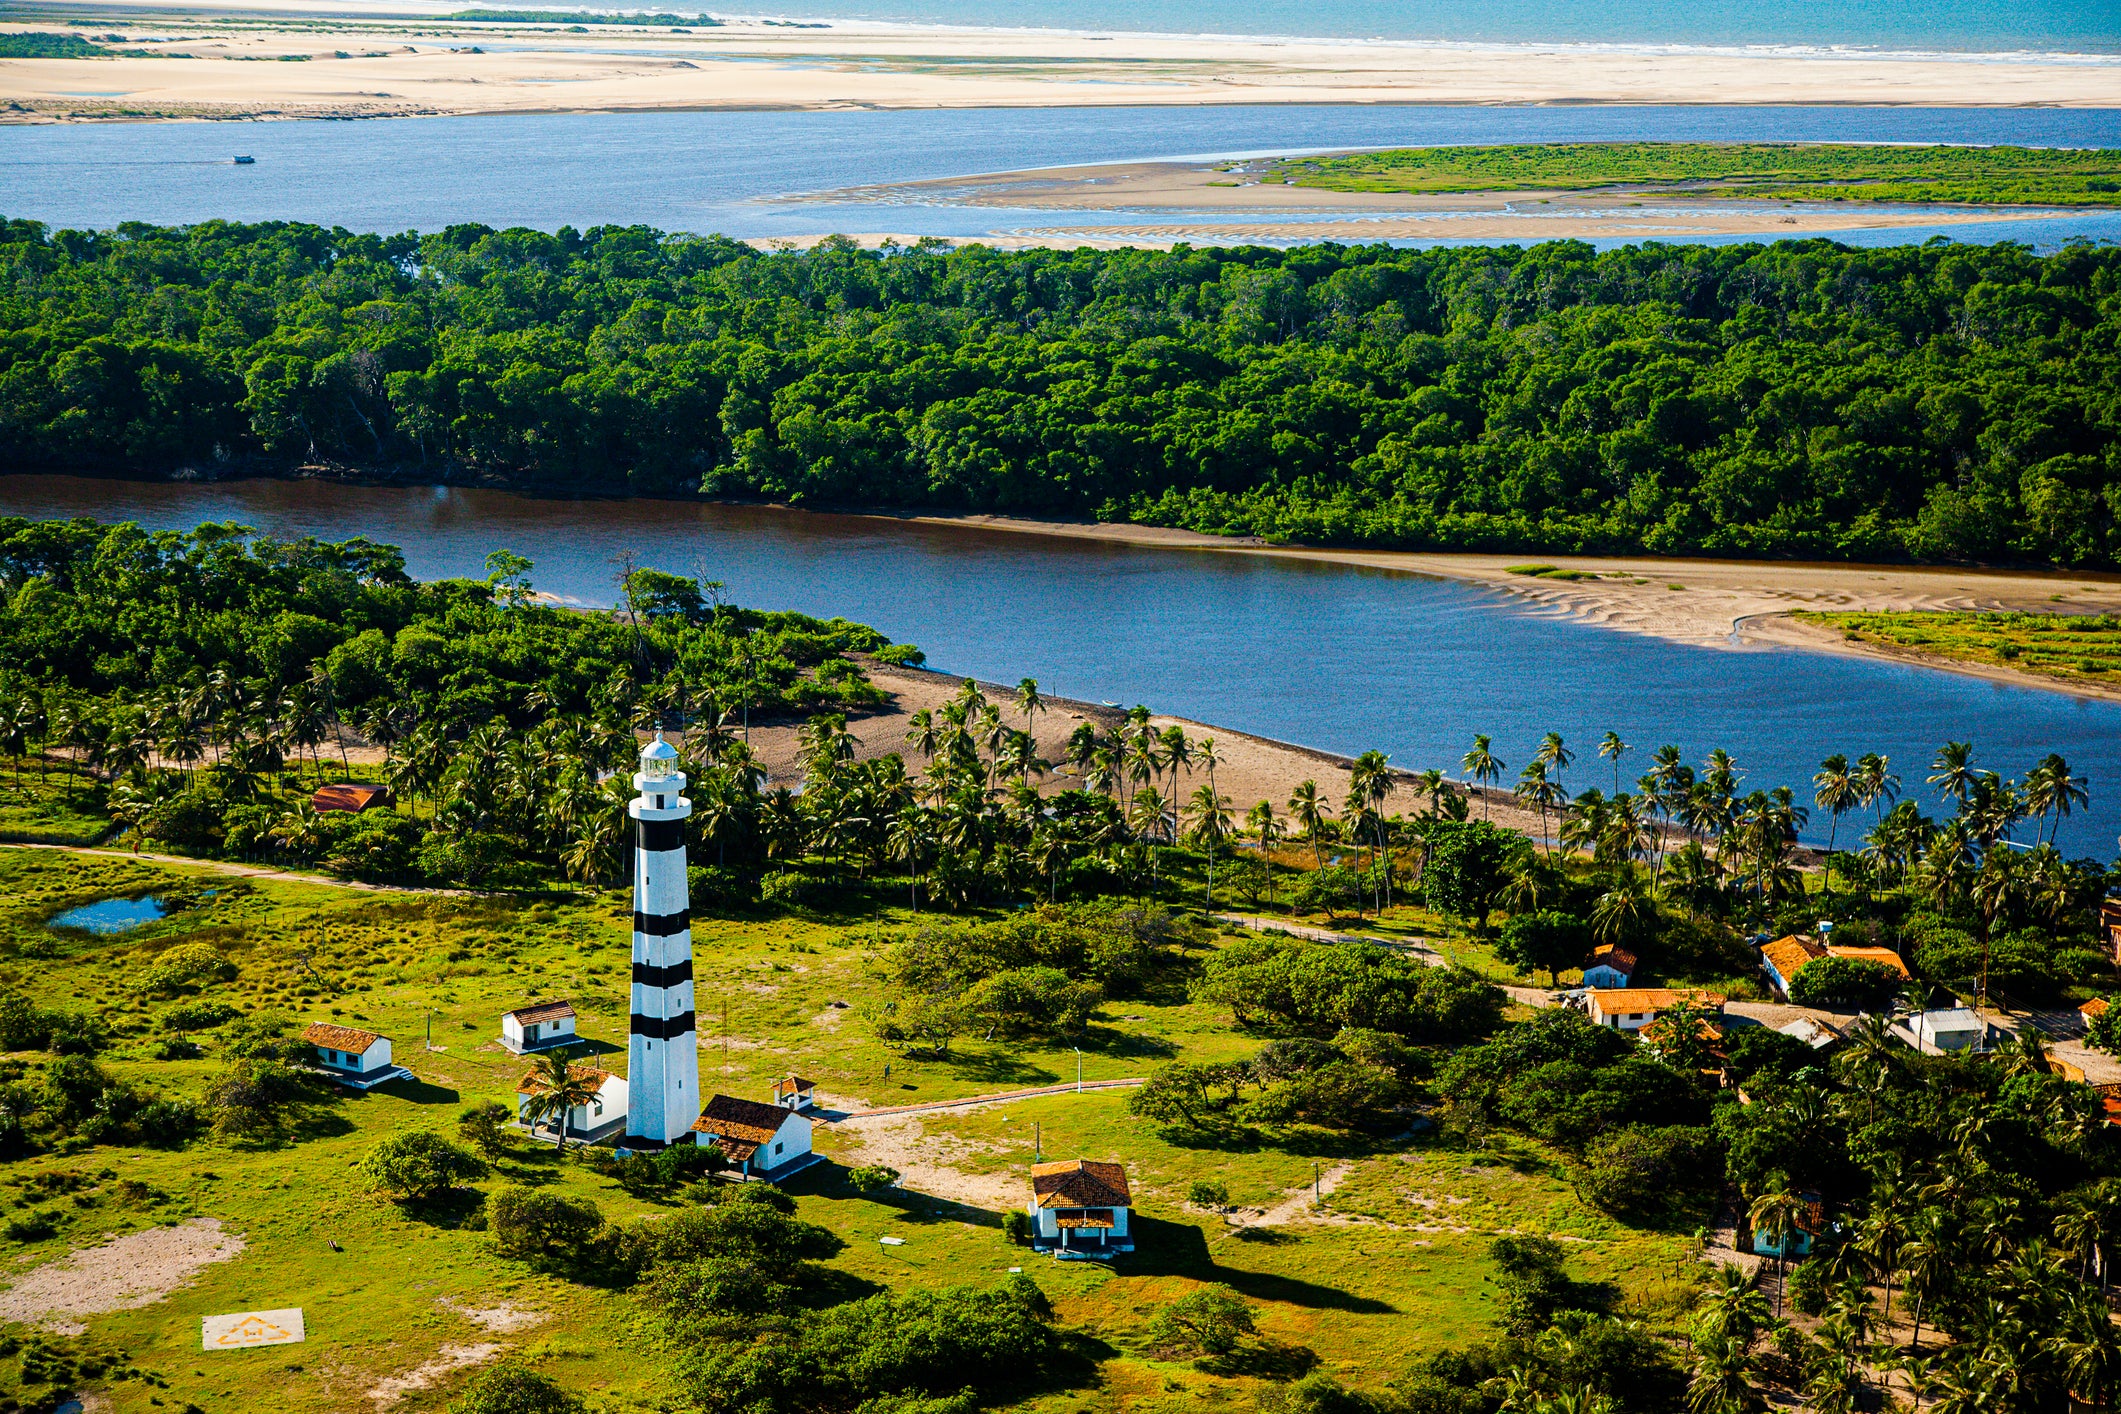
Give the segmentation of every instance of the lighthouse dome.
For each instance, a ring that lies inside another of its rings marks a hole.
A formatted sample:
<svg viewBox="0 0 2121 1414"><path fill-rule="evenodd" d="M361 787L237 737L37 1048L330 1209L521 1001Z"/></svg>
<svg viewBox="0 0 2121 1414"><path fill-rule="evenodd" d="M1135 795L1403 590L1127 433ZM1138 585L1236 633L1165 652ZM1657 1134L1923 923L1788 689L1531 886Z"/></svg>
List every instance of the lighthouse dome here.
<svg viewBox="0 0 2121 1414"><path fill-rule="evenodd" d="M663 778L673 774L678 760L678 751L663 739L659 731L653 740L642 748L639 754L641 773L649 778Z"/></svg>

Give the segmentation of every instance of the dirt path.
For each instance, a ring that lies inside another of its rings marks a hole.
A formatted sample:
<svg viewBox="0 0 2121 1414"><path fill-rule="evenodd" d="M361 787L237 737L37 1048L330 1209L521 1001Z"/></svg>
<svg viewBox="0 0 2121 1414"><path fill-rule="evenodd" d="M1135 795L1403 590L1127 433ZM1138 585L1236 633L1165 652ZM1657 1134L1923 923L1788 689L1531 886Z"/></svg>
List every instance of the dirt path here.
<svg viewBox="0 0 2121 1414"><path fill-rule="evenodd" d="M828 1123L843 1124L882 1117L938 1111L963 1109L1036 1097L1140 1086L1146 1082L1144 1077L1110 1080L1074 1082L1051 1086L1031 1088L964 1098L876 1108L847 1112L825 1111L822 1116Z"/></svg>
<svg viewBox="0 0 2121 1414"><path fill-rule="evenodd" d="M1254 1227L1282 1226L1316 1217L1318 1200L1331 1194L1356 1166L1353 1162L1342 1162L1324 1171L1318 1178L1315 1187L1305 1186L1243 1226Z"/></svg>
<svg viewBox="0 0 2121 1414"><path fill-rule="evenodd" d="M1280 931L1294 936L1322 942L1361 941L1400 951L1430 966L1443 967L1450 965L1448 957L1416 940L1365 934L1349 934L1309 925L1297 924L1269 916L1217 913L1216 919L1254 931ZM1546 1007L1554 1004L1554 994L1546 989L1497 983L1513 1000L1532 1007Z"/></svg>

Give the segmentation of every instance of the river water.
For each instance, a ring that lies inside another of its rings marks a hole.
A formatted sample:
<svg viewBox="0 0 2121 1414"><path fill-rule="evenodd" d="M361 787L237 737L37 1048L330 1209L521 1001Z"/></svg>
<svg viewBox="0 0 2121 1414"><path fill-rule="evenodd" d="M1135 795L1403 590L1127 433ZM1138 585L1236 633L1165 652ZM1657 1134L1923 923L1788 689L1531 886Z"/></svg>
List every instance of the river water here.
<svg viewBox="0 0 2121 1414"><path fill-rule="evenodd" d="M16 474L0 478L0 514L128 519L162 529L230 519L278 536L370 537L402 546L415 576L479 575L485 554L503 546L532 558L537 587L586 604L611 602L615 556L724 581L736 602L855 619L925 649L934 668L1008 683L1032 675L1049 694L1131 704L1346 754L1380 748L1406 769L1454 768L1474 732L1489 733L1514 772L1546 730L1559 730L1584 756L1568 777L1572 789L1613 780L1592 749L1609 728L1638 748L1625 762L1631 779L1656 745L1677 743L1692 762L1722 745L1745 767L1747 786L1807 785L1824 754L1886 752L1928 814L1939 809L1921 780L1939 742L1971 739L1979 763L2015 776L2052 750L2092 781L2092 808L2062 826L2067 851L2110 858L2121 821L2121 706L1919 668L1778 648L1714 650L1597 628L1538 612L1511 594L1413 575L1279 558L1147 547L761 508L663 502L542 500L491 491L258 481L186 486Z"/></svg>
<svg viewBox="0 0 2121 1414"><path fill-rule="evenodd" d="M2121 148L2121 110L1684 106L1233 105L1229 106L813 112L680 112L479 116L360 122L73 124L0 127L0 213L66 227L110 227L124 221L295 220L372 232L432 231L460 222L548 229L617 224L754 239L845 231L972 239L1073 226L1253 224L1242 213L990 208L915 199L814 201L817 192L1058 165L1391 146L1616 140L1747 140L1994 143ZM2071 212L2037 220L1845 233L1850 245L1915 243L1934 233L1965 241L2013 239L2049 248L2073 237L2121 239L2121 210ZM233 165L235 152L255 156L255 165Z"/></svg>

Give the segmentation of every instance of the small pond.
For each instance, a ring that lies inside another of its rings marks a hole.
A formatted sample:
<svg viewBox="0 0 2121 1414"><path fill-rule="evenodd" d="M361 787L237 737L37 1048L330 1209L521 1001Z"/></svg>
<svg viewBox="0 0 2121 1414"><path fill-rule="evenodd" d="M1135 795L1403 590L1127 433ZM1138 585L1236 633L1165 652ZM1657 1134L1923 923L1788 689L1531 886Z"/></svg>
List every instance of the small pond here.
<svg viewBox="0 0 2121 1414"><path fill-rule="evenodd" d="M76 907L49 919L46 926L56 929L78 929L97 934L119 933L163 918L170 911L160 897L149 896L138 898L111 898Z"/></svg>

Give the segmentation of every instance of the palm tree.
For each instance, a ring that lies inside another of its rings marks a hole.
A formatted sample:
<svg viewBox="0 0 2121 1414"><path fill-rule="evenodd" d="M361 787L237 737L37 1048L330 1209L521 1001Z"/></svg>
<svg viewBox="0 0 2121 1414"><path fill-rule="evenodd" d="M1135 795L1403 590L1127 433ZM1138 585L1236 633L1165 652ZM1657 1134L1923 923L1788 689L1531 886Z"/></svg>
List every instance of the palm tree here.
<svg viewBox="0 0 2121 1414"><path fill-rule="evenodd" d="M1620 760L1630 748L1616 732L1608 730L1602 739L1598 748L1598 755L1602 758L1610 760L1614 768L1614 795L1620 794Z"/></svg>
<svg viewBox="0 0 2121 1414"><path fill-rule="evenodd" d="M2089 797L2086 782L2072 775L2065 759L2060 754L2050 753L2027 776L2027 806L2037 816L2044 819L2052 814L2054 818L2053 831L2058 834L2060 823L2070 815L2074 806L2088 805Z"/></svg>
<svg viewBox="0 0 2121 1414"><path fill-rule="evenodd" d="M933 713L928 708L910 714L904 739L906 744L921 755L924 760L932 759L935 755L941 740L941 735Z"/></svg>
<svg viewBox="0 0 2121 1414"><path fill-rule="evenodd" d="M1859 797L1857 785L1845 754L1836 753L1824 759L1813 779L1815 787L1814 804L1831 815L1829 844L1827 853L1829 862L1825 881L1827 893L1831 893L1831 857L1834 851L1840 816L1857 805Z"/></svg>
<svg viewBox="0 0 2121 1414"><path fill-rule="evenodd" d="M1390 906L1391 857L1388 831L1382 808L1384 801L1397 790L1389 766L1389 757L1384 753L1371 749L1358 757L1351 771L1351 796L1359 796L1373 830L1377 852L1384 864L1379 900L1379 910Z"/></svg>
<svg viewBox="0 0 2121 1414"><path fill-rule="evenodd" d="M1783 1284L1780 1279L1786 1260L1791 1239L1799 1230L1799 1222L1808 1212L1808 1204L1785 1186L1775 1186L1760 1194L1749 1207L1747 1221L1754 1231L1764 1234L1773 1245L1778 1279L1774 1313L1780 1318Z"/></svg>
<svg viewBox="0 0 2121 1414"><path fill-rule="evenodd" d="M1027 736L1034 735L1034 715L1047 710L1047 704L1040 694L1035 679L1027 677L1019 681L1014 694L1014 705L1023 715L1025 723L1024 731Z"/></svg>
<svg viewBox="0 0 2121 1414"><path fill-rule="evenodd" d="M2121 1327L2117 1327L2104 1299L2081 1287L2067 1294L2061 1329L2042 1342L2045 1351L2058 1362L2071 1391L2093 1408L2101 1407L2106 1393L2121 1375Z"/></svg>
<svg viewBox="0 0 2121 1414"><path fill-rule="evenodd" d="M1472 747L1461 759L1462 770L1484 787L1489 783L1499 780L1507 765L1492 753L1490 736L1476 733ZM1486 792L1483 788L1483 819L1489 819L1489 802Z"/></svg>
<svg viewBox="0 0 2121 1414"><path fill-rule="evenodd" d="M1304 780L1293 792L1289 802L1290 815L1314 849L1314 866L1316 870L1323 870L1322 842L1331 812L1330 808L1320 796L1315 780Z"/></svg>
<svg viewBox="0 0 2121 1414"><path fill-rule="evenodd" d="M1206 849L1207 857L1206 885L1207 889L1207 910L1212 913L1214 862L1217 847L1230 833L1230 815L1226 803L1215 792L1210 784L1196 789L1188 807L1187 814L1192 823L1191 837Z"/></svg>
<svg viewBox="0 0 2121 1414"><path fill-rule="evenodd" d="M1856 763L1853 778L1860 803L1874 810L1874 824L1882 815L1882 807L1896 799L1899 793L1900 783L1898 776L1891 772L1889 757L1875 753L1865 753Z"/></svg>
<svg viewBox="0 0 2121 1414"><path fill-rule="evenodd" d="M1951 1239L1942 1214L1937 1209L1925 1209L1909 1223L1909 1240L1902 1244L1897 1259L1904 1286L1916 1302L1913 1318L1912 1347L1918 1353L1923 1312L1931 1297L1942 1291L1961 1255Z"/></svg>
<svg viewBox="0 0 2121 1414"><path fill-rule="evenodd" d="M1942 796L1964 806L1977 778L1971 766L1972 744L1965 742L1947 742L1939 750L1931 765L1933 773L1927 777L1927 784L1937 788Z"/></svg>
<svg viewBox="0 0 2121 1414"><path fill-rule="evenodd" d="M1567 749L1560 733L1550 731L1543 736L1534 754L1534 763L1553 772L1558 779L1575 760L1575 753Z"/></svg>
<svg viewBox="0 0 2121 1414"><path fill-rule="evenodd" d="M591 1079L590 1068L572 1065L562 1051L542 1055L530 1080L532 1093L527 1110L534 1129L539 1122L550 1122L556 1127L558 1147L564 1150L570 1130L570 1116L575 1109L586 1107L596 1101L600 1092L599 1083Z"/></svg>
<svg viewBox="0 0 2121 1414"><path fill-rule="evenodd" d="M1260 859L1265 871L1270 907L1275 904L1273 852L1275 846L1286 834L1286 828L1275 816L1270 802L1261 799L1246 815L1246 827L1259 842Z"/></svg>
<svg viewBox="0 0 2121 1414"><path fill-rule="evenodd" d="M1558 809L1566 805L1567 794L1559 783L1549 778L1547 764L1536 759L1520 772L1520 781L1514 792L1520 803L1537 810L1541 823L1541 848L1551 857L1554 843L1547 833L1546 822L1548 809Z"/></svg>

